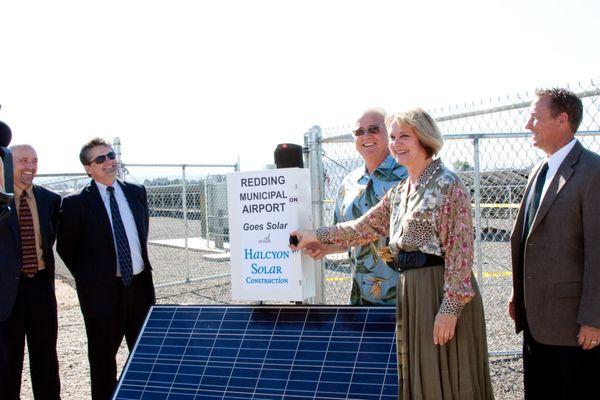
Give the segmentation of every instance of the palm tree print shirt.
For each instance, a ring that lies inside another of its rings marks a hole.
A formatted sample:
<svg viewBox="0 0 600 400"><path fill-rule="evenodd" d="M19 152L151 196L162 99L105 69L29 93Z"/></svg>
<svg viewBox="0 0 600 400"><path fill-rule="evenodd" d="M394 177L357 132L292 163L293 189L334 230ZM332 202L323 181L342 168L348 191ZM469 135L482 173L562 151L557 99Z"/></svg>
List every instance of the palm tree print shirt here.
<svg viewBox="0 0 600 400"><path fill-rule="evenodd" d="M369 175L365 166L357 169L348 174L343 181L337 199L334 214L334 223L352 221L362 216L372 207L379 203L387 191L407 177L406 169L395 161L389 154L376 169ZM382 238L376 238L367 243L349 249L349 257L352 270L352 287L350 299L350 304L357 305L395 305L397 273L379 258L378 250L387 245L387 237Z"/></svg>

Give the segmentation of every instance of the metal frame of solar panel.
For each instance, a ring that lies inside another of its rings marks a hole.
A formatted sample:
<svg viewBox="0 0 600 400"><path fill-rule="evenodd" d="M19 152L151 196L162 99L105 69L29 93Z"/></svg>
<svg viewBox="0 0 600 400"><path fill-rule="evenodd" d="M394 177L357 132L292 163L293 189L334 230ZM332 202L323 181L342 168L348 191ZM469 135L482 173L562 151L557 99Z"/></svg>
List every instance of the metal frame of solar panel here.
<svg viewBox="0 0 600 400"><path fill-rule="evenodd" d="M398 392L394 307L304 306L154 306L149 313L137 342L126 364L113 396L113 400L189 400L193 399L222 400L264 399L269 400L344 399L397 400Z"/></svg>

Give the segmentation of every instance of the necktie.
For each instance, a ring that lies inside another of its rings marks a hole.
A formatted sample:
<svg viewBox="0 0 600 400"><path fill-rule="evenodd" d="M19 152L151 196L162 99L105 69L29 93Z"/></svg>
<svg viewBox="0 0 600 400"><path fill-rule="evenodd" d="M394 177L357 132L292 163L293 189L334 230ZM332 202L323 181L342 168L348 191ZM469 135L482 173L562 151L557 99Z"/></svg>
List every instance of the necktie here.
<svg viewBox="0 0 600 400"><path fill-rule="evenodd" d="M132 280L133 273L131 253L127 236L120 214L118 205L114 193L114 187L110 186L106 188L109 193L111 215L112 217L112 225L114 237L116 245L117 254L122 280L125 286L129 286Z"/></svg>
<svg viewBox="0 0 600 400"><path fill-rule="evenodd" d="M28 277L32 277L36 274L39 267L35 239L35 234L32 215L30 208L27 202L28 195L26 191L23 191L19 202L19 227L21 242L22 264L22 272Z"/></svg>
<svg viewBox="0 0 600 400"><path fill-rule="evenodd" d="M533 223L536 214L540 204L541 196L545 181L548 168L548 164L544 163L539 172L537 176L533 194L527 211L526 219L526 223L524 228L523 237L524 241L527 237L530 229Z"/></svg>

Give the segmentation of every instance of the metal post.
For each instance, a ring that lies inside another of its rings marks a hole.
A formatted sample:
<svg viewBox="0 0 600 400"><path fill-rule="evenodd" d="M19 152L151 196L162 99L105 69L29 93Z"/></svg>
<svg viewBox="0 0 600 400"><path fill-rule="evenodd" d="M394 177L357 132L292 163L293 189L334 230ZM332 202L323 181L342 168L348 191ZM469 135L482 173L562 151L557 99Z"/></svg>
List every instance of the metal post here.
<svg viewBox="0 0 600 400"><path fill-rule="evenodd" d="M209 176L208 174L205 178L204 183L204 198L205 220L205 236L207 247L210 248L209 227L209 217L208 212L209 214L208 203L208 187L207 183Z"/></svg>
<svg viewBox="0 0 600 400"><path fill-rule="evenodd" d="M116 155L117 159L117 175L118 179L123 180L125 175L122 161L121 146L121 142L119 137L115 137L113 140L113 149Z"/></svg>
<svg viewBox="0 0 600 400"><path fill-rule="evenodd" d="M187 199L187 192L186 169L186 165L182 165L182 203L184 226L184 235L185 257L185 264L187 268L187 282L190 282L191 276L191 267L189 257L189 248L188 244L189 230L188 222Z"/></svg>
<svg viewBox="0 0 600 400"><path fill-rule="evenodd" d="M475 246L475 252L477 263L477 279L480 285L482 291L483 291L482 272L483 265L482 258L482 249L481 238L482 234L481 223L481 192L480 169L480 142L478 137L473 139L474 151L474 178L475 216L476 236L474 244Z"/></svg>
<svg viewBox="0 0 600 400"><path fill-rule="evenodd" d="M322 226L324 222L323 214L324 178L324 171L322 157L322 133L319 126L313 126L304 136L304 140L305 148L308 149L308 165L310 170L311 184L312 209L313 221L313 228L317 228ZM324 274L325 270L324 265L324 260L315 261L315 293L314 304L323 304L325 299L324 294Z"/></svg>

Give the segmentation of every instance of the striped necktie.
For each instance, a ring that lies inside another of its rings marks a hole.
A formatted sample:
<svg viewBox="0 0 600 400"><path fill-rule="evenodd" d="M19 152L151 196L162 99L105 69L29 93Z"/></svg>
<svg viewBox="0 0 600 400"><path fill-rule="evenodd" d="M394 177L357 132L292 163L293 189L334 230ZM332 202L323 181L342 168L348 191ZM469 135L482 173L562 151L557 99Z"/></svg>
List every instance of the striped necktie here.
<svg viewBox="0 0 600 400"><path fill-rule="evenodd" d="M118 262L122 280L125 286L129 286L131 283L133 275L131 252L127 236L114 193L114 187L110 186L106 188L109 193L111 215L112 217L112 225L114 237L117 249Z"/></svg>
<svg viewBox="0 0 600 400"><path fill-rule="evenodd" d="M32 277L36 274L39 266L35 238L35 234L32 213L27 201L28 197L27 191L23 191L20 197L19 204L19 227L21 243L22 263L22 271L25 276Z"/></svg>

